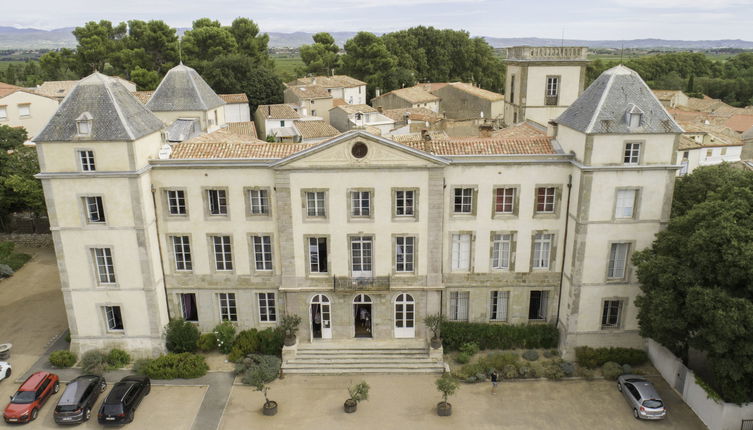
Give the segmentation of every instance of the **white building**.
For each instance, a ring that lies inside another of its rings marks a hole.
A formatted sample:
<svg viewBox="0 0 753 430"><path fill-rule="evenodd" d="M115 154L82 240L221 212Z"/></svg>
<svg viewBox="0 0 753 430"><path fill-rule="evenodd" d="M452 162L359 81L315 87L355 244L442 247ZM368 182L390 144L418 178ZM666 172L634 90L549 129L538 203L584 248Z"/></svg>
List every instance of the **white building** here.
<svg viewBox="0 0 753 430"><path fill-rule="evenodd" d="M237 94L219 94L219 97L225 102L224 111L225 121L229 123L232 122L247 122L251 121L249 101L247 95L244 93L239 93Z"/></svg>
<svg viewBox="0 0 753 430"><path fill-rule="evenodd" d="M679 177L692 173L697 167L721 164L723 162L733 162L740 161L743 147L743 142L737 133L723 126L717 126L700 122L682 121L679 125L685 130L679 141L675 162L683 166L678 172Z"/></svg>
<svg viewBox="0 0 753 430"><path fill-rule="evenodd" d="M364 104L356 105L345 104L334 107L329 111L330 123L338 130L343 132L354 129L365 129L370 126L374 131L378 130L378 134L385 136L394 128L395 120L380 113L375 108Z"/></svg>
<svg viewBox="0 0 753 430"><path fill-rule="evenodd" d="M43 96L22 88L8 84L0 83L0 126L4 125L12 127L24 127L30 140L40 132L58 108L58 102L55 98Z"/></svg>
<svg viewBox="0 0 753 430"><path fill-rule="evenodd" d="M364 104L367 102L366 95L366 83L357 79L344 75L334 75L332 76L313 76L300 78L287 84L288 86L311 85L317 85L324 88L333 99L341 99L350 104Z"/></svg>

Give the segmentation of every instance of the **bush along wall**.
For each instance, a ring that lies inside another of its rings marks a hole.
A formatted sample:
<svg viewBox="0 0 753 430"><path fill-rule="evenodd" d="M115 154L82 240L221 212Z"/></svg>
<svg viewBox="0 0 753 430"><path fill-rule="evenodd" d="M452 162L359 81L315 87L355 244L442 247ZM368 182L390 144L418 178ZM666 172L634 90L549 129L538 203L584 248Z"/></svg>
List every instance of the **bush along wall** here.
<svg viewBox="0 0 753 430"><path fill-rule="evenodd" d="M441 336L445 350L450 351L458 350L466 343L473 342L477 344L480 349L515 349L520 348L531 349L538 348L549 349L558 347L559 333L556 326L548 324L492 325L494 324L459 322L444 322L441 326Z"/></svg>
<svg viewBox="0 0 753 430"><path fill-rule="evenodd" d="M591 369L601 366L608 362L613 362L622 365L626 364L631 366L642 365L648 361L648 357L646 352L641 349L613 347L592 348L587 346L583 346L575 348L576 356L576 361L579 366Z"/></svg>

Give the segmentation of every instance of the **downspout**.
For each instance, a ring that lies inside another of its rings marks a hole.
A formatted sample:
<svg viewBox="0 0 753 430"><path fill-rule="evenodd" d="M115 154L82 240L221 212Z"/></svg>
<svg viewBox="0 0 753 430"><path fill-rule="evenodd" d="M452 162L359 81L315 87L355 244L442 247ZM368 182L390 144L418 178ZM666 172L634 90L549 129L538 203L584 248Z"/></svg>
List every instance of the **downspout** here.
<svg viewBox="0 0 753 430"><path fill-rule="evenodd" d="M572 180L572 176L570 173L567 186L568 188L568 192L565 216L566 214L563 242L563 248L560 280L559 285L557 314L556 321L556 327L559 327L560 321L560 311L562 300L562 290L564 278L564 272L566 256L568 232L570 203L571 199Z"/></svg>
<svg viewBox="0 0 753 430"><path fill-rule="evenodd" d="M153 207L155 218L155 227L157 235L157 241L159 254L160 266L162 276L163 286L165 297L165 302L168 320L172 319L169 306L168 299L168 293L166 285L166 280L162 250L160 235L159 230L159 223L157 217L156 194L155 196L156 190L152 183L151 189Z"/></svg>

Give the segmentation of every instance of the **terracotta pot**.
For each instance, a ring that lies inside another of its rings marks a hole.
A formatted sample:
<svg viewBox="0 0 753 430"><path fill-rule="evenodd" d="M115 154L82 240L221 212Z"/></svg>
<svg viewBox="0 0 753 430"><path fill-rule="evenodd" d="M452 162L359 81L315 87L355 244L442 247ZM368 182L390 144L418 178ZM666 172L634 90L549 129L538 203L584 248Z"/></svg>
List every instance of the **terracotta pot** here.
<svg viewBox="0 0 753 430"><path fill-rule="evenodd" d="M357 408L357 402L351 399L347 399L344 403L344 411L347 413L352 413L356 412Z"/></svg>
<svg viewBox="0 0 753 430"><path fill-rule="evenodd" d="M295 345L296 341L296 336L292 335L294 336L286 336L284 339L284 345L287 346L291 346Z"/></svg>
<svg viewBox="0 0 753 430"><path fill-rule="evenodd" d="M440 416L451 416L452 414L452 406L450 403L446 402L439 402L437 405L437 414Z"/></svg>
<svg viewBox="0 0 753 430"><path fill-rule="evenodd" d="M442 342L441 338L436 337L432 337L430 341L430 344L431 348L436 349L440 348L442 346Z"/></svg>
<svg viewBox="0 0 753 430"><path fill-rule="evenodd" d="M277 402L275 401L269 401L264 403L263 410L263 415L267 416L271 416L276 415L278 407Z"/></svg>

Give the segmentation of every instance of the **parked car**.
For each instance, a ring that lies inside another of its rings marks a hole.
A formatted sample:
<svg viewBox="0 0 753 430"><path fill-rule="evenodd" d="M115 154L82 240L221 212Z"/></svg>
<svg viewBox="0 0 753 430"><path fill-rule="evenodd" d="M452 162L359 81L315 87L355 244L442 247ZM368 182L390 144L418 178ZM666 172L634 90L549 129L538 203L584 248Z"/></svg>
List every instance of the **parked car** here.
<svg viewBox="0 0 753 430"><path fill-rule="evenodd" d="M123 378L118 383L114 384L110 392L101 407L98 416L98 423L105 425L119 425L129 423L133 421L136 408L138 407L144 397L150 393L150 378L140 375L131 375Z"/></svg>
<svg viewBox="0 0 753 430"><path fill-rule="evenodd" d="M11 373L12 369L10 364L6 362L2 361L0 361L0 381L10 377L12 372Z"/></svg>
<svg viewBox="0 0 753 430"><path fill-rule="evenodd" d="M3 417L6 423L22 423L31 421L37 418L39 410L53 394L58 392L59 388L59 379L57 375L49 372L35 372L23 383L15 394L11 396L11 400L4 410Z"/></svg>
<svg viewBox="0 0 753 430"><path fill-rule="evenodd" d="M667 412L664 406L664 403L651 382L640 376L631 374L619 375L617 382L618 390L622 393L633 410L633 416L637 419L651 419L653 420L665 418Z"/></svg>
<svg viewBox="0 0 753 430"><path fill-rule="evenodd" d="M91 412L100 394L106 390L106 382L103 376L89 375L84 375L76 378L67 385L54 411L54 419L57 424L76 424L87 421L91 418Z"/></svg>

